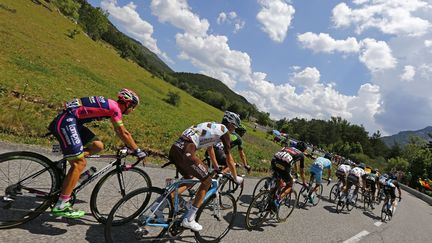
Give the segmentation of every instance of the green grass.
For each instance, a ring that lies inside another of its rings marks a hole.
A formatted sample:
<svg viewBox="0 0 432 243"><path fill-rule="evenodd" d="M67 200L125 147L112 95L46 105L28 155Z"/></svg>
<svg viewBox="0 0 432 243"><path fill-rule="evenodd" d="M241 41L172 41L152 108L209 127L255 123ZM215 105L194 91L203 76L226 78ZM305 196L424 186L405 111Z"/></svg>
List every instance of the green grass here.
<svg viewBox="0 0 432 243"><path fill-rule="evenodd" d="M124 119L126 125L141 147L148 148L165 153L169 151L170 146L184 129L194 124L206 121L220 121L223 112L198 100L181 90L157 78L131 61L120 58L119 54L110 46L103 42L94 42L75 24L55 11L49 11L42 6L34 4L29 0L4 0L0 9L0 115L0 140L49 146L53 140L41 137L47 132L46 128L62 106L62 103L72 98L94 95L101 95L115 99L116 92L123 87L131 88L141 96L142 104L135 111ZM280 147L268 140L263 132L255 131L246 123L249 132L244 137L247 156L252 166L261 169L268 168L271 156ZM116 138L110 122L105 121L89 124L90 128L103 140L108 150L120 145L120 140ZM172 106L164 101L170 91L179 93L181 100L179 106ZM66 37L68 29L80 29L81 33L73 39ZM234 152L234 156L238 161L238 153ZM15 10L8 12L5 8Z"/></svg>

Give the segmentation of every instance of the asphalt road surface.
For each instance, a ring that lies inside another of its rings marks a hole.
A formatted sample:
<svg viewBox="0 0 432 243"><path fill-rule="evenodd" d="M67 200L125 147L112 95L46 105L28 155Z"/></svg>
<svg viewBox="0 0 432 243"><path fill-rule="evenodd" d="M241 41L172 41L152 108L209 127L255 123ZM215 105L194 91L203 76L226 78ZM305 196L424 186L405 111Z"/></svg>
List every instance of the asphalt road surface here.
<svg viewBox="0 0 432 243"><path fill-rule="evenodd" d="M371 212L366 212L360 208L356 208L349 213L344 211L340 214L335 213L335 205L326 200L331 186L324 186L324 198L316 207L303 209L295 209L286 222L282 223L271 222L254 231L247 231L244 226L245 214L250 201L253 188L259 178L246 178L245 183L245 190L239 201L235 225L221 242L356 242L430 242L432 238L432 207L408 193L402 190L402 200L399 204L394 217L390 222L380 223L380 206ZM12 229L0 230L0 242L85 242L104 242L104 227L98 223L92 216L89 208L90 194L95 183L93 183L79 193L76 208L86 210L87 214L82 219L71 219L55 218L47 212L24 225ZM34 146L12 144L0 142L0 153L11 151L26 150L42 153L53 160L61 158L51 154L49 150ZM144 168L151 178L154 186L163 186L165 178L174 176L174 169L161 169L155 166L148 166ZM192 232L185 232L181 237L176 238L175 242L195 242ZM96 162L92 165L100 168L104 166L106 162ZM301 189L296 184L296 190Z"/></svg>

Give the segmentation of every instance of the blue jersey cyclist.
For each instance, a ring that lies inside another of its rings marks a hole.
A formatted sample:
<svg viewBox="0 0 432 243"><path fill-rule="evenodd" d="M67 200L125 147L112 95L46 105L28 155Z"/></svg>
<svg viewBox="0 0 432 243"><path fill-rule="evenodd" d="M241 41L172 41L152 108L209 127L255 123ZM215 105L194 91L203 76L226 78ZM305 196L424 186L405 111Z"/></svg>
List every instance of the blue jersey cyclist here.
<svg viewBox="0 0 432 243"><path fill-rule="evenodd" d="M78 99L74 99L66 103L63 110L50 124L48 128L52 134L56 137L59 142L64 156L69 162L71 166L63 183L61 193L58 201L52 210L53 216L60 216L68 218L78 218L83 216L85 212L81 210L73 210L70 201L72 192L78 182L80 175L86 167L86 160L84 156L97 153L103 150L103 144L85 124L91 121L103 119L110 119L114 127L115 132L128 147L133 150L135 155L141 159L147 155L139 149L131 135L124 126L122 120L122 115L130 114L139 103L139 98L133 91L126 89L122 89L118 94L118 99L117 101L100 96L91 96Z"/></svg>
<svg viewBox="0 0 432 243"><path fill-rule="evenodd" d="M323 157L318 157L311 166L310 169L311 176L310 181L313 182L312 180L314 177L316 184L316 185L314 189L315 190L320 186L322 179L322 174L324 169L327 169L329 182L331 181L331 167L332 163L331 162L332 156L330 153L326 153Z"/></svg>

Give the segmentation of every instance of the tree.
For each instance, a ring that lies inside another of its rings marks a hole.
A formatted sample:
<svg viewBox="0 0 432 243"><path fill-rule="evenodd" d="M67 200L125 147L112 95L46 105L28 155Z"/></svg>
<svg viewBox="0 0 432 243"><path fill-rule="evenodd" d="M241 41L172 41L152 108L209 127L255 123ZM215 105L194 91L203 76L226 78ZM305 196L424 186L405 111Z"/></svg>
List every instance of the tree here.
<svg viewBox="0 0 432 243"><path fill-rule="evenodd" d="M409 162L406 159L399 157L395 158L391 158L389 161L388 159L387 170L388 171L402 171L406 172L409 166Z"/></svg>
<svg viewBox="0 0 432 243"><path fill-rule="evenodd" d="M166 102L172 105L177 106L178 106L180 102L180 98L181 98L178 92L174 92L170 91L167 95L167 99L165 99Z"/></svg>
<svg viewBox="0 0 432 243"><path fill-rule="evenodd" d="M86 32L93 40L97 40L101 39L102 34L108 31L109 22L107 17L108 13L104 11L100 8L95 8L88 4L84 4L81 8L79 12L79 17L78 22L83 27Z"/></svg>
<svg viewBox="0 0 432 243"><path fill-rule="evenodd" d="M70 17L75 20L78 20L79 16L79 10L81 6L81 4L80 3L73 0L55 0L54 3L62 13L66 16Z"/></svg>

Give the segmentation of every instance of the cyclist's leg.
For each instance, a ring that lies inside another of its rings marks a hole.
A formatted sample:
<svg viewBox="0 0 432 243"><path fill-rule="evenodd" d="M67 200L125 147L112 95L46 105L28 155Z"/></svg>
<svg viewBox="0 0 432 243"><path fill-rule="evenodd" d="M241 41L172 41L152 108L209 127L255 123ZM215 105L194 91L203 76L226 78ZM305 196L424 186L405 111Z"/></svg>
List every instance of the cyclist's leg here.
<svg viewBox="0 0 432 243"><path fill-rule="evenodd" d="M79 128L75 116L71 113L67 111L62 113L51 123L49 128L53 133L60 143L63 154L67 159L71 165L71 167L63 183L61 194L58 201L52 211L55 216L61 216L75 218L83 216L86 213L83 211L73 211L69 202L71 197L72 192L78 181L81 173L86 165L86 161L84 157L82 142L79 132Z"/></svg>
<svg viewBox="0 0 432 243"><path fill-rule="evenodd" d="M99 153L100 152L104 149L104 145L90 129L84 126L79 126L79 134L81 138L82 142L84 146L84 154L85 156Z"/></svg>
<svg viewBox="0 0 432 243"><path fill-rule="evenodd" d="M186 178L195 177L201 181L201 185L200 185L196 194L195 199L193 203L186 213L184 218L182 222L183 227L189 228L195 231L198 231L202 229L202 226L198 224L195 220L195 216L198 209L201 205L207 191L211 185L211 178L208 172L207 167L195 156L196 146L192 143L182 141L181 145L175 144L171 147L170 154L170 158L172 158L175 164L178 171Z"/></svg>
<svg viewBox="0 0 432 243"><path fill-rule="evenodd" d="M391 206L392 204L391 208L392 216L395 213L396 209L396 202L395 198L396 200L395 188L392 188L390 192L391 200Z"/></svg>

